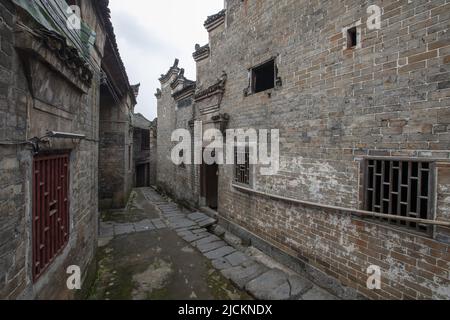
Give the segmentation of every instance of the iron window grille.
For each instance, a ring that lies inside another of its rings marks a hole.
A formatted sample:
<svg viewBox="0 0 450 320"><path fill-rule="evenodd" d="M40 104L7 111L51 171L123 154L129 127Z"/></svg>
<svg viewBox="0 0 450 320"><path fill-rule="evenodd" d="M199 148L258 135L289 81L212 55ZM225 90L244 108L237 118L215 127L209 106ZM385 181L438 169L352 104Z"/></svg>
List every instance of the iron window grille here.
<svg viewBox="0 0 450 320"><path fill-rule="evenodd" d="M370 159L366 161L365 194L365 208L367 211L404 217L423 219L432 219L432 204L433 188L432 184L433 178L432 162L417 161L383 160ZM430 226L414 222L385 218L373 218L391 224L412 229L421 233L431 233L432 229Z"/></svg>
<svg viewBox="0 0 450 320"><path fill-rule="evenodd" d="M235 159L235 174L234 178L235 182L241 184L246 185L250 185L250 154L249 149L247 146L246 148L242 150L238 148L235 148L234 161ZM243 157L244 161L243 163L239 163L239 154L243 152Z"/></svg>

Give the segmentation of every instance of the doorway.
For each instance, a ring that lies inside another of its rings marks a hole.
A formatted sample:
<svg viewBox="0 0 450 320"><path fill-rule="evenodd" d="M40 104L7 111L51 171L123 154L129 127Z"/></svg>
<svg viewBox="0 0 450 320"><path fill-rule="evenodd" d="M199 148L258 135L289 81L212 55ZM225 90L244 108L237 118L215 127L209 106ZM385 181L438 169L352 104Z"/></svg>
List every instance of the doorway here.
<svg viewBox="0 0 450 320"><path fill-rule="evenodd" d="M150 186L149 179L149 164L142 164L136 166L136 187L139 188L144 187L148 187Z"/></svg>
<svg viewBox="0 0 450 320"><path fill-rule="evenodd" d="M218 188L219 168L217 164L208 165L203 163L201 173L202 171L202 180L201 178L202 186L202 194L206 202L206 206L212 209L217 210L218 206Z"/></svg>

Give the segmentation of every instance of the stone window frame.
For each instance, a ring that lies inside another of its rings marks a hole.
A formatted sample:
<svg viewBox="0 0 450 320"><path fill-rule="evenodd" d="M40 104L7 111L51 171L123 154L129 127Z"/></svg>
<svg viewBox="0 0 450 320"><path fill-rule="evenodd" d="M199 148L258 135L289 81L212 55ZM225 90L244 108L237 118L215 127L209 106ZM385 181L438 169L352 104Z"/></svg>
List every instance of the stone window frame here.
<svg viewBox="0 0 450 320"><path fill-rule="evenodd" d="M345 26L342 30L342 34L344 39L346 40L343 47L343 50L350 50L361 49L362 47L362 23L361 19L352 24ZM356 46L350 47L348 47L348 30L355 28L356 28L356 32L357 42Z"/></svg>
<svg viewBox="0 0 450 320"><path fill-rule="evenodd" d="M244 90L244 96L248 96L265 93L270 94L274 90L276 90L282 87L282 80L279 74L279 55L274 55L258 64L252 66L247 69L248 75L248 86ZM268 89L255 93L254 90L254 85L253 74L254 70L272 61L274 62L274 84L273 88Z"/></svg>

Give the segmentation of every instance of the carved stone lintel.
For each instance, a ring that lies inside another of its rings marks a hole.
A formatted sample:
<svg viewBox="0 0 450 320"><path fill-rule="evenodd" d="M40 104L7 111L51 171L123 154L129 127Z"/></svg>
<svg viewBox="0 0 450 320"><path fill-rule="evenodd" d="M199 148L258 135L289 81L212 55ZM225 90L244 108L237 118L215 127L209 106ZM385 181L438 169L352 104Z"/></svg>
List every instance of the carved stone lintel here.
<svg viewBox="0 0 450 320"><path fill-rule="evenodd" d="M223 95L224 91L225 91L225 87L227 80L227 75L225 71L224 70L221 76L217 81L216 83L204 90L198 91L196 92L195 97L196 101L198 101L209 97L213 95L218 94Z"/></svg>

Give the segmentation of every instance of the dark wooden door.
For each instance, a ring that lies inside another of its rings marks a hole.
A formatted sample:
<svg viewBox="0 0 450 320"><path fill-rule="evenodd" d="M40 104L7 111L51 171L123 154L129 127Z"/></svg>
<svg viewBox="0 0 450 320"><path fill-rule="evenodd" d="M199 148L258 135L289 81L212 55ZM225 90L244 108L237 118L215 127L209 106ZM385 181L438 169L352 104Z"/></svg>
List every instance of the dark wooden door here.
<svg viewBox="0 0 450 320"><path fill-rule="evenodd" d="M143 165L138 165L136 168L136 187L140 188L142 187L146 187L148 186L147 171L147 165L145 164L141 164Z"/></svg>
<svg viewBox="0 0 450 320"><path fill-rule="evenodd" d="M213 209L217 209L218 207L218 167L217 163L212 165L205 165L205 187L207 206Z"/></svg>

